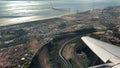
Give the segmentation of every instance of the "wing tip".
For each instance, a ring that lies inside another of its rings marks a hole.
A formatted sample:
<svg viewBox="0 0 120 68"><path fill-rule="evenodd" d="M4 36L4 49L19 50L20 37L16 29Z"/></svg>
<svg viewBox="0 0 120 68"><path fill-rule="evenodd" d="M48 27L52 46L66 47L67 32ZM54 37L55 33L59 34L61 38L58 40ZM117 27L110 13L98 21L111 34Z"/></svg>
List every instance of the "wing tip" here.
<svg viewBox="0 0 120 68"><path fill-rule="evenodd" d="M83 40L89 38L89 36L84 36L80 38Z"/></svg>

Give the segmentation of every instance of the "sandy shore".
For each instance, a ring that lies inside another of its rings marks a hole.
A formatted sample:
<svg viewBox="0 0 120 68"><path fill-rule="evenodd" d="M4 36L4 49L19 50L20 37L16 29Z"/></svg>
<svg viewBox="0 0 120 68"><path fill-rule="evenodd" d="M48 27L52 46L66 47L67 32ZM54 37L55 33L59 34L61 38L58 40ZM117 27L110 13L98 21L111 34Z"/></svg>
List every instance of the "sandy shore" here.
<svg viewBox="0 0 120 68"><path fill-rule="evenodd" d="M12 25L17 24L30 22L34 21L41 20L49 19L57 17L62 17L60 16L47 17L45 18L39 16L35 16L31 17L27 17L15 18L6 18L2 19L4 18L0 19L0 26Z"/></svg>

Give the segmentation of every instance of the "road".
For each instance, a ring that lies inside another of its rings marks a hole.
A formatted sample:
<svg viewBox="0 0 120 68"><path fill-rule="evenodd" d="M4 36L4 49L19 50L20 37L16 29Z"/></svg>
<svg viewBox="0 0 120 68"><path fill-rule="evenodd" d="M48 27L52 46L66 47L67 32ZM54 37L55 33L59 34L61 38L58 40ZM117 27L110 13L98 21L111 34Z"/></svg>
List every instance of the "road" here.
<svg viewBox="0 0 120 68"><path fill-rule="evenodd" d="M65 64L66 68L72 68L72 67L71 63L66 60L62 54L62 52L64 48L66 45L67 44L79 37L80 36L77 36L69 40L62 45L61 46L60 50L59 51L59 55L64 64Z"/></svg>

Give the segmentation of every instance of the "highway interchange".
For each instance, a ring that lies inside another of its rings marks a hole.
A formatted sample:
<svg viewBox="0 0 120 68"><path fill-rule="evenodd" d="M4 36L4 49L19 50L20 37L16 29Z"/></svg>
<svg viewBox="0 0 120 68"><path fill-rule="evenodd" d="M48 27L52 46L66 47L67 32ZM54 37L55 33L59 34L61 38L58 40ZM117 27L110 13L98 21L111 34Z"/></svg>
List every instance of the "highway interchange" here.
<svg viewBox="0 0 120 68"><path fill-rule="evenodd" d="M72 68L72 66L70 62L66 60L62 54L62 52L64 48L66 45L67 44L74 40L78 38L80 36L77 36L69 40L62 45L61 46L61 47L59 51L59 55L61 59L65 65L66 68Z"/></svg>

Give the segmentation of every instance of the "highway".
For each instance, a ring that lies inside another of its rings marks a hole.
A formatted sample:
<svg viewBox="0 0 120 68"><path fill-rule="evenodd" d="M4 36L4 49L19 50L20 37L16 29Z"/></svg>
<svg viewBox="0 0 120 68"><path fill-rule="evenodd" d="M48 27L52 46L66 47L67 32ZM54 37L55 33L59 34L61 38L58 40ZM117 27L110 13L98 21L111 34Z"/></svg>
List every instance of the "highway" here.
<svg viewBox="0 0 120 68"><path fill-rule="evenodd" d="M77 36L69 40L62 45L61 46L60 50L59 51L59 55L64 64L65 64L66 68L72 68L72 66L70 62L66 60L62 54L62 52L64 48L66 45L67 44L72 41L79 37L80 36Z"/></svg>

